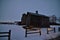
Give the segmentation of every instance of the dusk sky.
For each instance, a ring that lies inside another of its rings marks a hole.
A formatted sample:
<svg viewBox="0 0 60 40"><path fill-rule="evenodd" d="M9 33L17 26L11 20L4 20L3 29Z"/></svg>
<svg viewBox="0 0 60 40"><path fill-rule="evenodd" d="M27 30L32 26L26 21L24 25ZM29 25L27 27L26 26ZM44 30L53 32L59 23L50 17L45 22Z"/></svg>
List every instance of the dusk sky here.
<svg viewBox="0 0 60 40"><path fill-rule="evenodd" d="M0 0L0 21L20 21L23 13L32 12L36 13L34 12L37 10L38 10L39 14L48 15L46 16L57 15L55 16L60 17L60 0Z"/></svg>

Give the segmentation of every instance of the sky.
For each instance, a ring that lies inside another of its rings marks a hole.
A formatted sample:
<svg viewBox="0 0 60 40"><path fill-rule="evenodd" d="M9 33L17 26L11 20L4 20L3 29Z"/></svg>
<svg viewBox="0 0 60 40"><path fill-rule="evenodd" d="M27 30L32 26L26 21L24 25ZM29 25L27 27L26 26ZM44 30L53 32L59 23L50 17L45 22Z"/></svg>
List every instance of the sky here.
<svg viewBox="0 0 60 40"><path fill-rule="evenodd" d="M60 7L59 3L60 5L60 0L0 0L0 21L21 21L21 18L23 13L31 12L35 13L36 10L38 10L39 14L48 15L46 16L57 15L55 16L60 17Z"/></svg>

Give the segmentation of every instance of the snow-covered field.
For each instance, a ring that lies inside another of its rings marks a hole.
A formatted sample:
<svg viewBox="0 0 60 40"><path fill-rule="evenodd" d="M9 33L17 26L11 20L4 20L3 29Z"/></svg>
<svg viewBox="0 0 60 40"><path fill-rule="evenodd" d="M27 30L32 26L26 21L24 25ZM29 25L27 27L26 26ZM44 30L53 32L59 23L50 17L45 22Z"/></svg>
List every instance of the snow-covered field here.
<svg viewBox="0 0 60 40"><path fill-rule="evenodd" d="M56 36L60 35L58 31L58 27L60 26L52 26L50 27L55 27L56 29L56 33L55 33L52 31L48 32L50 33L48 35L47 32L45 28L42 28L41 30L42 34L40 36L39 33L33 34L28 34L27 38L26 36L25 38L25 29L22 28L22 26L14 25L1 24L0 25L0 32L3 31L9 31L7 30L11 29L11 40L47 40L48 39L58 37ZM0 40L8 40L8 38L6 37L0 37Z"/></svg>

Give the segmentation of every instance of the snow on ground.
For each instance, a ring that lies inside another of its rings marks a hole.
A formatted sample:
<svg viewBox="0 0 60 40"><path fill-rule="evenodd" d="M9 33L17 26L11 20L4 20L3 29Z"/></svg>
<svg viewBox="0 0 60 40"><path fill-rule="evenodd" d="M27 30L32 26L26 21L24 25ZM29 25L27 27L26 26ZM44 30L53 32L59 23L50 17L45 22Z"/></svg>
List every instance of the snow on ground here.
<svg viewBox="0 0 60 40"><path fill-rule="evenodd" d="M58 37L56 36L60 35L59 31L58 33L58 27L60 26L53 26L56 27L56 33L52 32L54 31L49 32L49 34L45 33L47 32L46 29L42 28L41 30L42 34L40 36L39 33L33 34L28 34L27 38L26 36L25 38L25 29L22 28L22 26L14 25L9 25L3 24L5 25L1 24L0 25L0 32L3 31L9 31L7 30L11 29L11 40L47 40L48 39ZM9 38L5 37L0 37L0 40L7 40ZM52 26L51 25L51 27L52 27Z"/></svg>

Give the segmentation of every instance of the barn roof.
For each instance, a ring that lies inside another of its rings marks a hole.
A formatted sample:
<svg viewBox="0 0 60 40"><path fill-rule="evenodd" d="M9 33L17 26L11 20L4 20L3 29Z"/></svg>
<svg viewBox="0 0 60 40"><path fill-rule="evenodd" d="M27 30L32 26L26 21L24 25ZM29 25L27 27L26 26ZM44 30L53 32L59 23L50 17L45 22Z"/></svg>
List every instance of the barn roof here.
<svg viewBox="0 0 60 40"><path fill-rule="evenodd" d="M27 15L31 15L38 16L47 17L50 18L48 16L40 14L29 12L27 12Z"/></svg>

